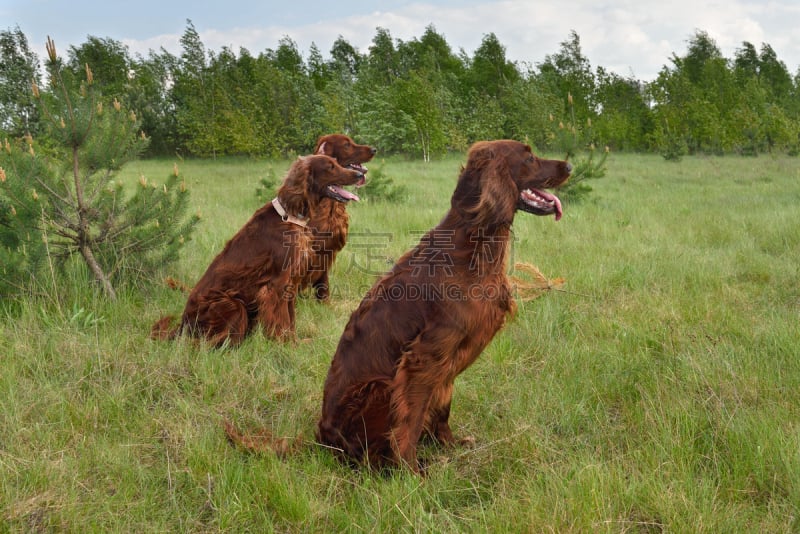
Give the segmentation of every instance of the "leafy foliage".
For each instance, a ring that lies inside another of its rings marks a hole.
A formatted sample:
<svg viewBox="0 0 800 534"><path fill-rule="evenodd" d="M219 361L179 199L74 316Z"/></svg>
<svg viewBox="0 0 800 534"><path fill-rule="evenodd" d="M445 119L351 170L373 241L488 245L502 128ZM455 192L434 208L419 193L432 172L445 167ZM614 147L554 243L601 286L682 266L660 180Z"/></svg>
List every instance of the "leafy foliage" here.
<svg viewBox="0 0 800 534"><path fill-rule="evenodd" d="M570 120L566 125L560 120L554 135L556 147L566 152L565 159L570 161L574 167L569 180L556 189L563 199L575 201L585 196L593 190L586 181L603 177L606 171L605 163L611 149L606 146L600 157L596 159L596 149L591 119L586 120L585 126L577 123L574 111L574 101L570 93L568 99L568 108L570 112Z"/></svg>
<svg viewBox="0 0 800 534"><path fill-rule="evenodd" d="M800 115L787 96L797 91L797 85L792 89L791 77L785 65L776 58L773 50L766 43L759 54L752 44L745 42L732 62L725 59L716 44L706 32L698 31L689 42L688 50L684 56L673 55L673 68L664 67L656 80L649 88L653 103L653 118L655 126L651 136L655 147L665 158L676 160L686 154L705 153L720 154L733 152L748 155L756 155L762 152L784 151L791 152L797 144L800 131Z"/></svg>
<svg viewBox="0 0 800 534"><path fill-rule="evenodd" d="M385 171L386 164L383 160L379 163L370 165L369 169L367 185L359 190L358 194L360 198L370 201L385 202L398 202L404 199L407 194L407 188L402 185L395 184L393 179Z"/></svg>
<svg viewBox="0 0 800 534"><path fill-rule="evenodd" d="M266 176L260 178L256 191L256 196L260 202L267 202L271 200L275 197L278 188L280 184L280 181L276 175L273 166L268 166L266 172Z"/></svg>
<svg viewBox="0 0 800 534"><path fill-rule="evenodd" d="M558 49L537 63L518 63L507 60L505 48L494 33L487 34L473 54L452 50L443 35L430 25L420 37L405 41L394 38L388 28L377 28L369 48L362 53L340 36L332 46L328 58L313 44L306 58L290 38L281 38L276 47L254 55L245 49L207 50L192 23L188 20L178 57L163 51L132 59L120 42L89 36L87 42L71 49L64 74L80 78L85 63L92 65L101 85L136 113L151 140L148 154L275 156L307 152L319 135L338 131L379 147L382 154L400 153L421 156L426 162L452 151L461 151L477 140L499 138L529 139L540 151L553 150L546 117L573 113L579 125L591 120L595 135L614 151L651 151L676 160L684 154L800 152L800 78L792 75L768 43L759 49L745 41L732 59L726 58L708 33L698 30L689 40L686 52L673 54L655 80L647 82L592 66L582 50L579 34L571 30ZM20 33L5 32L0 53L0 103L10 112L2 126L23 135L22 125L37 125L16 88L29 85L31 60ZM568 111L563 104L571 94L574 108Z"/></svg>
<svg viewBox="0 0 800 534"><path fill-rule="evenodd" d="M29 89L32 82L40 83L41 76L38 70L38 59L35 53L31 51L27 39L17 26L14 30L0 31L0 131L4 131L14 136L21 136L28 132L36 132L38 125L38 115Z"/></svg>
<svg viewBox="0 0 800 534"><path fill-rule="evenodd" d="M45 247L48 254L62 263L78 254L109 297L116 297L112 280L147 276L154 269L176 259L177 252L197 222L197 217L185 218L188 205L188 193L176 167L163 184L149 183L143 175L131 196L126 197L124 184L114 181L115 176L125 163L139 155L148 142L135 113L124 108L118 100L105 99L96 86L91 68L85 64L85 78L80 80L71 74L65 75L52 41L48 41L51 92L46 92L33 85L33 93L38 103L44 126L41 143L29 135L14 143L5 140L1 163L5 177L1 185L4 231L0 236L4 256L14 257L5 275L12 284L22 271L35 273Z"/></svg>
<svg viewBox="0 0 800 534"><path fill-rule="evenodd" d="M13 147L8 139L4 140L0 160L0 297L19 291L26 285L32 273L38 272L46 255L46 249L41 230L44 211L43 200L36 185L38 178L47 183L53 182L52 169L43 164L42 158L36 158L31 143L33 139L28 138Z"/></svg>

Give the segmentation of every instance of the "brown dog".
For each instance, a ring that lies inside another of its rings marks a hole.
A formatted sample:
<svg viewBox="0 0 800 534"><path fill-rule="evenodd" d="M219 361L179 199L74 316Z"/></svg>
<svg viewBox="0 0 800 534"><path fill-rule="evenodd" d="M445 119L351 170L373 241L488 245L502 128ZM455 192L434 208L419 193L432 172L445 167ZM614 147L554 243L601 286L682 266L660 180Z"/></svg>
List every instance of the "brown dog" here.
<svg viewBox="0 0 800 534"><path fill-rule="evenodd" d="M407 252L370 290L350 318L337 347L324 385L322 413L317 430L317 441L340 452L343 458L376 466L401 464L418 471L417 445L423 433L446 445L455 441L448 423L454 379L474 362L515 308L506 272L510 230L517 210L560 218L562 213L558 198L540 189L560 186L569 176L572 165L563 161L539 159L524 143L507 140L475 143L469 151L467 164L461 173L451 201L451 208L439 225L427 233L415 248Z"/></svg>
<svg viewBox="0 0 800 534"><path fill-rule="evenodd" d="M219 253L190 293L179 325L171 329L172 318L168 316L160 319L152 328L151 337L159 339L173 338L180 333L202 338L217 346L227 342L238 345L257 322L267 336L284 340L295 336L295 298L298 286L306 275L310 263L312 232L308 227L308 221L314 219L323 199L344 203L354 195L341 187L362 182L364 178L362 171L343 168L332 158L322 154L298 158L292 165L273 201L260 208Z"/></svg>
<svg viewBox="0 0 800 534"><path fill-rule="evenodd" d="M311 266L301 284L301 290L312 286L315 297L322 302L329 298L329 273L338 252L345 246L348 233L349 221L346 205L346 200L358 200L357 196L353 195L344 201L328 198L321 199L319 206L308 222L313 235ZM357 144L347 135L339 134L331 134L320 137L317 141L314 153L327 155L334 158L341 166L353 169L365 174L367 170L362 164L371 160L377 151L374 147ZM363 179L357 186L364 185Z"/></svg>

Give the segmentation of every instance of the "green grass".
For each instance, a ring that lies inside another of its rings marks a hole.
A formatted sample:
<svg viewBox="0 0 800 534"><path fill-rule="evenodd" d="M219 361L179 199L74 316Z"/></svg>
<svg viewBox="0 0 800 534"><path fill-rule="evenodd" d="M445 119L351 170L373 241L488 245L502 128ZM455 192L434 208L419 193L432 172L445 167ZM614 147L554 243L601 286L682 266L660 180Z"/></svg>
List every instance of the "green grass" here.
<svg viewBox="0 0 800 534"><path fill-rule="evenodd" d="M565 290L520 305L518 313L456 385L451 423L457 435L475 437L474 448L421 450L432 466L424 479L402 471L388 475L348 469L312 443L325 373L346 320L376 276L444 215L463 157L428 164L388 159L383 170L408 194L401 204L364 203L350 206L352 240L339 257L332 276L334 300L327 306L303 299L298 305L298 343L283 345L255 335L233 350L210 350L184 340L168 343L147 340L150 324L163 313L180 313L186 297L161 285L123 293L114 305L90 291L71 289L86 278L59 279L50 295L20 303L0 324L0 531L133 532L262 531L601 532L798 532L800 520L800 160L784 158L688 158L672 164L656 156L615 155L587 201L566 206L562 222L518 214L514 229L513 260L535 263L547 276L566 278ZM179 163L203 219L179 262L164 272L193 284L224 243L258 207L255 190L270 164L280 177L290 163L241 159ZM241 453L227 444L220 423L226 417L245 429L269 427L278 435L303 436L306 446L286 459ZM160 180L173 168L170 160L131 163L124 179Z"/></svg>

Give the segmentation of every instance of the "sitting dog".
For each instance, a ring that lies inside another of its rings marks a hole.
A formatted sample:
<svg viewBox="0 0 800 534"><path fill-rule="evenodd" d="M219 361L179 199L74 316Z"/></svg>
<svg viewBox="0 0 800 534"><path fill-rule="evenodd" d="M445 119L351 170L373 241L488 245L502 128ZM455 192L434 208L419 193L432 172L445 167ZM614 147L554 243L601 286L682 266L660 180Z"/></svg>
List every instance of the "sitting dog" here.
<svg viewBox="0 0 800 534"><path fill-rule="evenodd" d="M560 218L563 212L558 198L542 189L557 187L569 178L572 166L564 161L539 159L526 144L509 140L473 144L452 196L450 209L441 222L424 236L416 247L406 253L369 291L349 319L332 360L324 386L321 418L317 427L317 440L340 454L344 459L373 466L404 465L418 472L417 445L424 434L444 445L456 442L448 423L455 378L476 360L516 307L506 272L511 226L517 211Z"/></svg>
<svg viewBox="0 0 800 534"><path fill-rule="evenodd" d="M337 254L346 244L349 225L349 216L346 210L346 203L325 196L320 202L318 208L310 218L309 225L313 233L312 256L311 265L301 283L301 290L311 287L316 298L321 301L329 299L329 273ZM347 135L339 134L331 134L320 137L317 141L314 153L327 155L334 158L341 166L357 170L366 176L367 170L362 164L371 160L377 151L374 147L357 144ZM362 181L355 186L361 187L366 182Z"/></svg>
<svg viewBox="0 0 800 534"><path fill-rule="evenodd" d="M226 342L236 345L246 337L255 324L259 324L267 336L283 340L293 338L295 330L295 299L298 287L307 275L312 256L312 233L308 221L315 220L323 199L341 203L358 198L341 186L363 183L364 175L361 170L343 168L335 159L325 155L299 157L292 165L274 199L259 209L216 256L190 294L179 324L172 328L173 317L164 316L152 326L151 337L157 339L170 339L181 333L206 340L216 347Z"/></svg>

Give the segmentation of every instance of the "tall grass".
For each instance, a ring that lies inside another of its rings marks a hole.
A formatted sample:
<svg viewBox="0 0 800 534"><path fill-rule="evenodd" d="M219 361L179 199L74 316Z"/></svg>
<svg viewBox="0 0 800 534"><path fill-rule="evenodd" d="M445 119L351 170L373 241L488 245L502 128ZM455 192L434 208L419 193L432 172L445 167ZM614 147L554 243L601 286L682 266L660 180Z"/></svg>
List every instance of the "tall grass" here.
<svg viewBox="0 0 800 534"><path fill-rule="evenodd" d="M301 300L298 309L298 343L282 345L255 334L236 349L212 350L183 339L167 344L146 339L150 324L163 313L180 313L186 296L161 284L128 292L113 305L90 291L73 289L89 280L54 278L48 295L19 302L0 322L0 523L3 531L131 532L234 531L794 532L800 530L800 272L800 161L780 158L688 158L673 164L653 156L615 155L588 200L566 206L562 222L518 214L514 229L513 260L534 263L548 276L566 278L564 289L520 305L516 316L456 384L451 424L458 435L475 437L474 448L422 449L431 467L425 479L403 472L384 474L348 469L312 443L324 376L346 320L376 276L445 214L462 157L426 164L388 159L383 172L408 189L403 203L350 205L352 239L335 264L331 304ZM254 190L270 165L282 176L290 161L223 160L179 163L203 219L179 263L163 273L193 284L226 241L259 206ZM302 436L306 445L286 459L240 453L227 444L219 423L225 417L243 428L268 427L278 435ZM161 176L171 160L132 163L125 171L130 179Z"/></svg>

